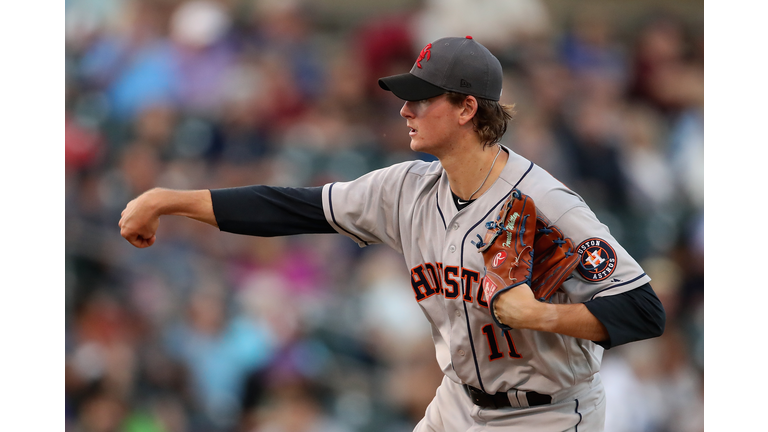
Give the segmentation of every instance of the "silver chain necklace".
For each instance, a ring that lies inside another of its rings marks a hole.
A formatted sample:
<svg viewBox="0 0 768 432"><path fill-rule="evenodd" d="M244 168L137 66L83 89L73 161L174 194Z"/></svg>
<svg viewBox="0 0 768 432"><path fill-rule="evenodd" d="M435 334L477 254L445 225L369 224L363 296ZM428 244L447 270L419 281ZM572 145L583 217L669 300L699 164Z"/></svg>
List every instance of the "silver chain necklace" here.
<svg viewBox="0 0 768 432"><path fill-rule="evenodd" d="M493 160L492 164L485 178L481 184L470 196L467 201L467 202L471 201L474 195L482 188L489 177L492 171L496 161L502 149L500 145L498 143L497 145L499 148L496 155Z"/></svg>

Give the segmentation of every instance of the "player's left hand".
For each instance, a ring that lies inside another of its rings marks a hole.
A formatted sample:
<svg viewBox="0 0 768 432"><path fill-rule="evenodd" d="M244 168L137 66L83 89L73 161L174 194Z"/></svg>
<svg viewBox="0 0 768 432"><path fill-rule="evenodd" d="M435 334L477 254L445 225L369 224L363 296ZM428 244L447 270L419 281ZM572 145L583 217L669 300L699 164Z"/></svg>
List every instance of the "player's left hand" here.
<svg viewBox="0 0 768 432"><path fill-rule="evenodd" d="M532 290L528 284L520 284L513 288L499 293L494 304L494 308L493 312L498 320L508 326L515 329L522 329L534 327L535 320L544 315L541 310L545 305L536 299Z"/></svg>

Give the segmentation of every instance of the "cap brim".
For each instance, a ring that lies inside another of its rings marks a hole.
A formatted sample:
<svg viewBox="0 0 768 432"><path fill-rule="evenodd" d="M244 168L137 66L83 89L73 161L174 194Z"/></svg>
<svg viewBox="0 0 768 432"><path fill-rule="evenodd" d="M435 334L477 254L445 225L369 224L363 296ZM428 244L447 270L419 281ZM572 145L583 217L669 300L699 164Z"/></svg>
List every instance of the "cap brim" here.
<svg viewBox="0 0 768 432"><path fill-rule="evenodd" d="M399 98L408 101L415 101L427 99L438 96L447 92L447 91L409 73L380 78L377 82L382 89L393 92Z"/></svg>

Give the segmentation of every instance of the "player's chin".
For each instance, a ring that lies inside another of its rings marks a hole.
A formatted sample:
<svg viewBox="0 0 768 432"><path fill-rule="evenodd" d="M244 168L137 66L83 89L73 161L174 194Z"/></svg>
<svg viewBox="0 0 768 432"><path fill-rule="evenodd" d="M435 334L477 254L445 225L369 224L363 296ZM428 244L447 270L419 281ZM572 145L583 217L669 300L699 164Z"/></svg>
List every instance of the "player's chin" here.
<svg viewBox="0 0 768 432"><path fill-rule="evenodd" d="M410 146L411 150L415 152L428 152L427 147L424 142L415 137L411 138Z"/></svg>
<svg viewBox="0 0 768 432"><path fill-rule="evenodd" d="M437 147L435 146L424 145L423 143L414 143L412 140L411 150L415 152L431 155L436 157L440 154Z"/></svg>

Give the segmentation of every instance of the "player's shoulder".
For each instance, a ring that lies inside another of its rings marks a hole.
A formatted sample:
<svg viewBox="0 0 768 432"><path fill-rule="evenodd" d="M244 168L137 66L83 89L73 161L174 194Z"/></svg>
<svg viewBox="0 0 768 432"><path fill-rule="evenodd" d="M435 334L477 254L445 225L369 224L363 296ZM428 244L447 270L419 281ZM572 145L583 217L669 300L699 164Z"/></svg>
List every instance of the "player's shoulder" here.
<svg viewBox="0 0 768 432"><path fill-rule="evenodd" d="M390 165L379 169L376 171L387 171L405 173L418 176L433 175L440 175L442 171L442 167L439 161L434 161L430 162L418 159L414 160L409 160L396 163Z"/></svg>
<svg viewBox="0 0 768 432"><path fill-rule="evenodd" d="M443 172L443 168L439 161L428 162L421 160L410 160L412 161L401 162L390 166L384 169L389 171L389 175L402 178L404 184L411 188L416 187L430 187L439 180Z"/></svg>
<svg viewBox="0 0 768 432"><path fill-rule="evenodd" d="M399 177L401 180L410 178L435 177L439 178L443 169L438 162L428 162L420 160L408 160L377 169L364 175L355 181L380 181L384 179L387 181L394 181Z"/></svg>
<svg viewBox="0 0 768 432"><path fill-rule="evenodd" d="M435 177L439 178L442 174L443 168L439 161L435 161L429 162L421 160L416 160L412 161L406 162L407 167L408 174L418 177Z"/></svg>
<svg viewBox="0 0 768 432"><path fill-rule="evenodd" d="M575 208L589 208L581 196L540 166L514 153L510 153L510 162L527 168L518 185L519 190L533 199L540 214L553 222L569 211Z"/></svg>
<svg viewBox="0 0 768 432"><path fill-rule="evenodd" d="M420 190L432 188L440 179L443 171L441 164L437 161L433 162L429 162L421 160L411 160L393 164L386 167L375 170L352 182L369 187L374 185L385 186L393 192L400 190L407 190L413 192Z"/></svg>

